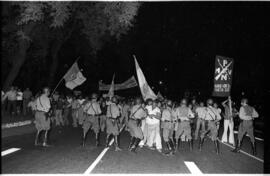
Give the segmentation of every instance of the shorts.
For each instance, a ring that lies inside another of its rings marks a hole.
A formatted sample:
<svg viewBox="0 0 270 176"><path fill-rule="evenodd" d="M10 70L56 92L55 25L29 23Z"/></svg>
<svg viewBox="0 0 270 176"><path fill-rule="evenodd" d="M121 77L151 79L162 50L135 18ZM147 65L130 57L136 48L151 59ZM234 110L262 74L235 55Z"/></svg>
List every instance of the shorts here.
<svg viewBox="0 0 270 176"><path fill-rule="evenodd" d="M136 120L129 120L128 122L128 126L130 134L132 137L138 138L142 140L143 138L143 133L141 127L139 126L138 125Z"/></svg>
<svg viewBox="0 0 270 176"><path fill-rule="evenodd" d="M179 123L178 121L178 127L175 134L175 138L178 139L183 135L184 136L189 140L193 139L192 138L191 135L191 129L190 122L188 121L183 121Z"/></svg>
<svg viewBox="0 0 270 176"><path fill-rule="evenodd" d="M49 117L46 121L46 117L45 112L37 111L35 113L35 126L38 131L45 130L49 130L50 128L50 122L51 124Z"/></svg>
<svg viewBox="0 0 270 176"><path fill-rule="evenodd" d="M83 123L82 127L84 131L85 132L86 132L91 128L95 133L99 133L100 128L99 123L99 118L98 116L90 115L86 115L86 117Z"/></svg>
<svg viewBox="0 0 270 176"><path fill-rule="evenodd" d="M114 123L112 119L108 118L107 117L106 124L106 130L107 134L109 134L118 135L119 133L120 128L119 130L119 125L117 121L118 120L113 120L115 121Z"/></svg>

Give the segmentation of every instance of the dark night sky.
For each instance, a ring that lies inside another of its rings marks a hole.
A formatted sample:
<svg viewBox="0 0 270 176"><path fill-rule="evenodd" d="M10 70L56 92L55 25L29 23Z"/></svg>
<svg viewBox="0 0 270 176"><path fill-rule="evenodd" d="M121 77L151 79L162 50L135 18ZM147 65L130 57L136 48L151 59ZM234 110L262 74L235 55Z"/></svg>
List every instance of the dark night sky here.
<svg viewBox="0 0 270 176"><path fill-rule="evenodd" d="M235 62L233 80L233 93L238 93L242 90L249 92L257 91L266 88L263 84L265 67L264 60L269 44L270 39L269 20L270 7L268 2L155 2L145 2L139 11L134 28L116 44L113 41L105 46L103 50L99 52L97 61L86 64L85 59L90 60L87 55L83 56L79 63L83 68L88 80L82 88L89 90L93 90L97 88L97 82L100 78L106 83L110 83L113 73L116 73L115 83L119 83L124 81L133 75L136 75L132 54L135 54L149 84L155 87L155 93L158 89L164 94L182 96L184 91L187 89L199 90L209 95L211 93L213 85L214 63L216 54L234 58ZM66 55L73 58L67 63L71 64L75 57L88 49L83 46L76 52L71 49L73 45L67 44L66 48L70 48ZM164 87L158 85L159 80L163 81L167 88L167 93ZM137 90L129 90L137 93L139 89L135 88ZM95 68L103 68L98 70Z"/></svg>

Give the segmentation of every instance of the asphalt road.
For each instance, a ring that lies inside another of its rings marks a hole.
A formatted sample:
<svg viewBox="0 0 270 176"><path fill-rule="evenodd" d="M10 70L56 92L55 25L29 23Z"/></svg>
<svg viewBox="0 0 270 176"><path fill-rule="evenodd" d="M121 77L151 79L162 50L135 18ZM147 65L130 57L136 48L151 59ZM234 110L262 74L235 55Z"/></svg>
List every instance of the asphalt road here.
<svg viewBox="0 0 270 176"><path fill-rule="evenodd" d="M193 172L185 165L185 161L190 161L195 163L202 173L213 174L228 174L232 173L245 174L263 173L263 163L245 154L241 153L237 154L230 152L231 148L223 144L220 144L220 155L216 155L214 151L214 145L208 138L205 142L201 153L198 149L198 142L194 141L194 149L191 153L188 148L188 143L184 144L184 148L179 151L173 156L167 157L155 151L144 148L140 149L137 154L132 153L127 150L130 137L128 132L123 131L120 136L120 145L124 150L120 152L115 152L113 144L91 172L93 173L146 173L150 174L157 173L189 173ZM61 130L57 128L52 129L50 136L50 141L54 146L46 148L42 147L37 147L33 146L35 134L28 134L17 136L9 137L2 139L2 151L12 148L21 148L21 150L2 157L2 173L7 174L23 174L54 173L58 174L65 173L71 173L79 174L84 173L104 149L105 143L105 133L101 134L101 147L95 147L94 135L92 131L88 134L85 148L80 146L81 132L81 128L75 128L67 127ZM257 141L257 149L258 153L257 157L263 159L264 148L263 147L263 141ZM252 152L251 151L248 138L245 138L242 149L248 153Z"/></svg>

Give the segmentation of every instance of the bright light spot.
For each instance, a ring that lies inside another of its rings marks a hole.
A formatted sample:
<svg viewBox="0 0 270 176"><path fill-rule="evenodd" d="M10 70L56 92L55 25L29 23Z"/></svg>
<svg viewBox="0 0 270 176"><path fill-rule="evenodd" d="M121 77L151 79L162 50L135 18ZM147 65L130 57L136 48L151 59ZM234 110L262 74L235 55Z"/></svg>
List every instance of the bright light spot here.
<svg viewBox="0 0 270 176"><path fill-rule="evenodd" d="M159 81L160 86L162 84L164 83L161 81Z"/></svg>

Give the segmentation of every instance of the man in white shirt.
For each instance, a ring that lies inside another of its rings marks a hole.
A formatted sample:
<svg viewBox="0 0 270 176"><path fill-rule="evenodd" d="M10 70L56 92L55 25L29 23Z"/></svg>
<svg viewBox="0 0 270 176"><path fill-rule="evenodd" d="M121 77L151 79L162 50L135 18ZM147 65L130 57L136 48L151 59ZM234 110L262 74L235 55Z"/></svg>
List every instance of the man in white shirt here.
<svg viewBox="0 0 270 176"><path fill-rule="evenodd" d="M85 146L86 136L86 135L90 128L95 132L96 146L99 146L99 133L100 129L98 116L101 114L101 111L99 103L97 101L98 95L95 93L93 93L91 97L91 100L85 105L83 110L87 115L84 121L82 126L83 130L83 135L82 146Z"/></svg>
<svg viewBox="0 0 270 176"><path fill-rule="evenodd" d="M221 119L220 113L217 109L213 107L213 101L212 99L208 99L207 101L207 105L205 118L205 122L207 126L207 129L203 132L201 134L199 143L199 147L200 151L201 151L205 136L210 132L210 137L214 143L215 144L216 154L219 154L219 144L217 138L218 134L217 121L218 123Z"/></svg>
<svg viewBox="0 0 270 176"><path fill-rule="evenodd" d="M13 115L15 114L16 110L17 93L16 89L12 86L8 92L6 92L6 93L3 97L3 102L7 97L8 102L7 103L7 109L8 113L12 114Z"/></svg>
<svg viewBox="0 0 270 176"><path fill-rule="evenodd" d="M156 145L156 150L157 148L158 152L162 152L162 148L160 132L160 126L161 112L157 105L158 105L158 103L157 101L153 101L152 105L149 105L144 108L146 109L148 116L147 114L146 120L147 128L147 140L146 142L148 147L150 147L150 149L154 149L153 146L154 142Z"/></svg>
<svg viewBox="0 0 270 176"><path fill-rule="evenodd" d="M41 131L45 130L45 137L43 142L43 146L49 146L47 143L47 137L48 131L50 128L50 124L51 122L49 118L47 118L49 112L51 107L50 98L49 100L50 89L46 87L43 90L43 94L36 99L36 103L35 122L35 126L37 130L37 132L35 140L35 145L39 145L38 143L39 135Z"/></svg>
<svg viewBox="0 0 270 176"><path fill-rule="evenodd" d="M252 153L254 155L256 155L256 148L255 143L253 122L254 118L258 118L259 116L258 112L255 109L255 108L249 105L248 104L248 99L244 98L241 101L241 105L239 112L239 118L242 120L239 126L238 131L238 140L237 138L235 149L231 151L234 152L239 152L241 148L243 136L247 133L249 136L251 141Z"/></svg>

